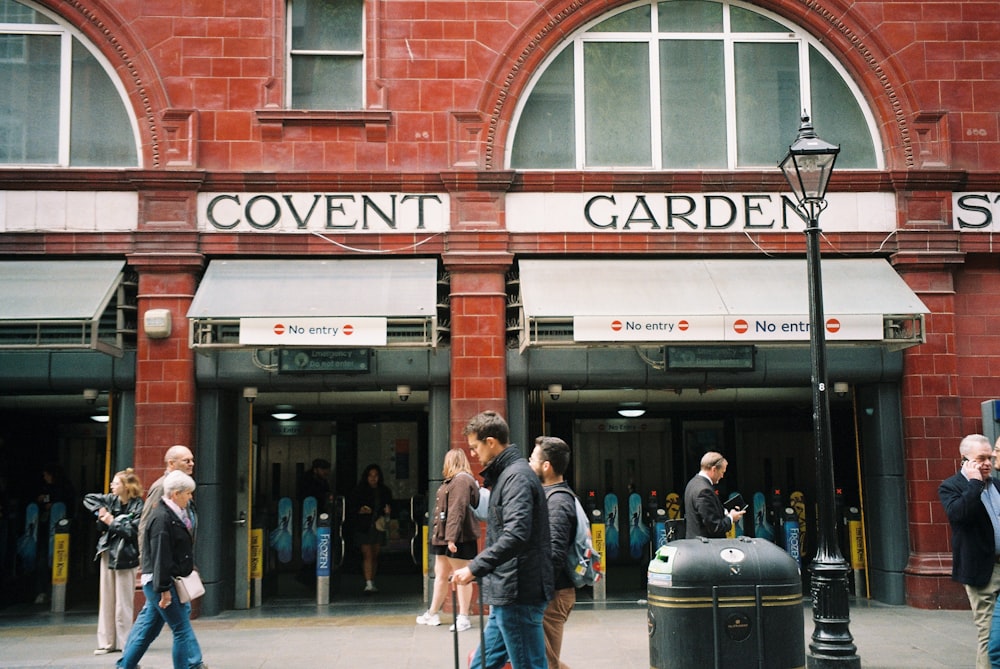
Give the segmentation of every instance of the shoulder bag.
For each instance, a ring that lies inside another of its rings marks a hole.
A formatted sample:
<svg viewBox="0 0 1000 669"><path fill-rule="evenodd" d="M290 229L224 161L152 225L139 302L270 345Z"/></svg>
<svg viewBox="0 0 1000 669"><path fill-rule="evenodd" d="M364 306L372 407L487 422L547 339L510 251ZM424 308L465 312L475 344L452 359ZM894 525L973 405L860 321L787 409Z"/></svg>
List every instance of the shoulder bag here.
<svg viewBox="0 0 1000 669"><path fill-rule="evenodd" d="M178 597L181 603L187 603L200 597L205 594L205 588L203 583L197 570L193 570L189 575L175 577L174 582Z"/></svg>

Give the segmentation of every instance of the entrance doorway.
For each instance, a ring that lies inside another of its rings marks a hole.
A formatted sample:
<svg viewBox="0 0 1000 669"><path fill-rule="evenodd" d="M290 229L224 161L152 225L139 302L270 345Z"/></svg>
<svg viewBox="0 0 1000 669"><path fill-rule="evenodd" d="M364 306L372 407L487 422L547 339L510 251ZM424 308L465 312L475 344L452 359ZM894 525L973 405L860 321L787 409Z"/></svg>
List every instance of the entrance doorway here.
<svg viewBox="0 0 1000 669"><path fill-rule="evenodd" d="M421 462L421 430L427 428L416 421L396 417L392 420L360 420L353 418L321 420L317 418L277 420L268 415L259 421L254 512L255 525L264 530L263 596L266 600L314 598L316 584L314 539L309 538L320 512L330 513L333 560L330 589L332 602L361 599L364 582L361 575L360 549L353 540L350 524L342 522L350 509L347 501L360 480L361 472L370 464L379 464L392 495L391 512L380 554L377 582L382 600L419 593L422 587L419 570L411 554L411 540L417 528L411 516L411 503L425 485L426 464ZM329 462L330 499L317 501L316 511L310 516L311 509L302 492L302 483L317 460Z"/></svg>

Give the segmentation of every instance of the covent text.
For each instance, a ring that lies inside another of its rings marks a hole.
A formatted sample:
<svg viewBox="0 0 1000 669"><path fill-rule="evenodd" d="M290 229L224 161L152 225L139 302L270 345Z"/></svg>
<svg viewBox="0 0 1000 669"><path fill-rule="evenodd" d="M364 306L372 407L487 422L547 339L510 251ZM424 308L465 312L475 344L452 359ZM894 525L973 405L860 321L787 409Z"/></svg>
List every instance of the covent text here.
<svg viewBox="0 0 1000 669"><path fill-rule="evenodd" d="M438 194L360 193L210 193L199 195L199 227L206 231L329 232L437 232L447 229L448 219L447 196Z"/></svg>

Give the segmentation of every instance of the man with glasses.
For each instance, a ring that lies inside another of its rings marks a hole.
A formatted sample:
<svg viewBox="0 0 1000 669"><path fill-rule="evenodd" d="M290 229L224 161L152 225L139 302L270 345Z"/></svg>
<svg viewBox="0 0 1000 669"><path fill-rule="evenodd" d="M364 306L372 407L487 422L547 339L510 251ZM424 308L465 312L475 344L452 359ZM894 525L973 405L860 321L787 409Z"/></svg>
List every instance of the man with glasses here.
<svg viewBox="0 0 1000 669"><path fill-rule="evenodd" d="M962 460L960 470L939 485L938 494L950 524L952 547L952 579L964 585L971 606L978 639L976 669L989 669L991 665L988 654L991 621L1000 585L1000 492L992 475L996 453L986 436L972 433L961 440L959 449Z"/></svg>
<svg viewBox="0 0 1000 669"><path fill-rule="evenodd" d="M727 513L716 491L715 487L724 476L728 465L727 461L720 453L711 451L704 454L700 464L700 470L687 484L684 495L684 504L686 523L686 537L690 539L697 537L716 538L723 538L731 527L746 514L746 509L734 508Z"/></svg>

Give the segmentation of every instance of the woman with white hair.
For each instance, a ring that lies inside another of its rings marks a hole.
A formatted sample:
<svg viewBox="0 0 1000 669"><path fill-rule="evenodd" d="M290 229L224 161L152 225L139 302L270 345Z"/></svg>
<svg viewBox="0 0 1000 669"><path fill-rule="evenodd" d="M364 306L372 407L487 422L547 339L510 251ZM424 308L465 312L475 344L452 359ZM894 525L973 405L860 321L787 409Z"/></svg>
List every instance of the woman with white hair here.
<svg viewBox="0 0 1000 669"><path fill-rule="evenodd" d="M173 470L163 478L163 497L160 503L151 513L142 548L143 555L149 555L153 566L151 580L144 577L143 590L148 601L156 604L156 610L173 632L173 669L207 669L202 660L201 650L190 623L190 603L180 603L173 578L190 574L194 567L192 531L193 522L186 511L196 485L190 476L179 470ZM118 666L131 669L146 650L128 645Z"/></svg>

